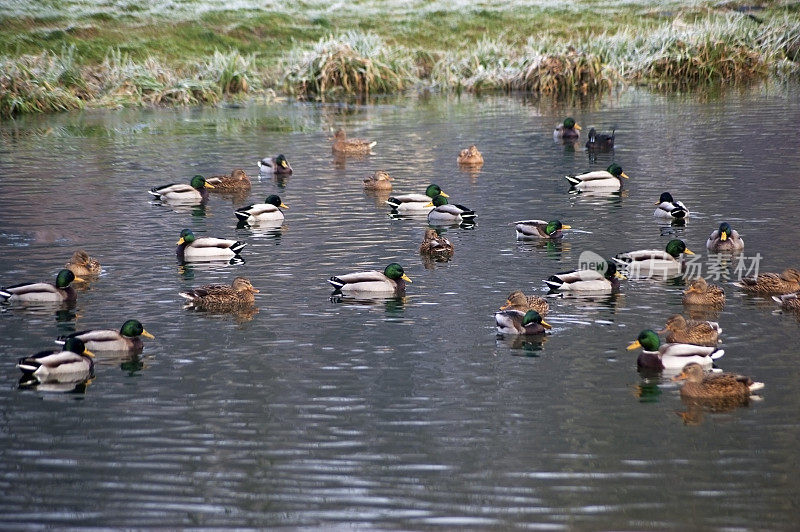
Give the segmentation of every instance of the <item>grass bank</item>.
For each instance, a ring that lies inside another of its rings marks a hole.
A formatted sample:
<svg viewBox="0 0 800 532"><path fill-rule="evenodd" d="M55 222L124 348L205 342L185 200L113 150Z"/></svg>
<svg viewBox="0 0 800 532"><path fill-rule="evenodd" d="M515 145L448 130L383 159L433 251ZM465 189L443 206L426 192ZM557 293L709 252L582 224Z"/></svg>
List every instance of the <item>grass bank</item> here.
<svg viewBox="0 0 800 532"><path fill-rule="evenodd" d="M762 2L757 5L713 2L638 2L587 0L568 3L541 0L487 1L475 7L473 2L357 0L332 7L326 2L313 0L276 7L254 0L206 0L142 3L121 0L0 1L0 117L8 118L22 113L56 111L90 106L215 104L224 99L264 97L286 94L302 98L336 98L353 94L397 92L413 88L478 91L516 90L555 95L604 92L619 84L642 84L665 89L742 84L771 77L798 79L800 71L800 2Z"/></svg>

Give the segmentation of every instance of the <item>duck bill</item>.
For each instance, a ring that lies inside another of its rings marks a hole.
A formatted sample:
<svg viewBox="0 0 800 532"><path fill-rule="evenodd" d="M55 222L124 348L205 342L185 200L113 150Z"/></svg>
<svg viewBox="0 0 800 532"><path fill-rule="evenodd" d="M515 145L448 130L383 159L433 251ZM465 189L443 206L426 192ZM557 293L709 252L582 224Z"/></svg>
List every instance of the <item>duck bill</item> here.
<svg viewBox="0 0 800 532"><path fill-rule="evenodd" d="M204 185L205 188L209 188L211 189L215 188L215 187L207 182Z"/></svg>
<svg viewBox="0 0 800 532"><path fill-rule="evenodd" d="M90 351L91 350L85 349L84 350L82 354L91 358L95 358L95 354Z"/></svg>
<svg viewBox="0 0 800 532"><path fill-rule="evenodd" d="M676 376L671 379L673 381L678 381L685 380L689 377L688 376L685 372L681 372L680 374Z"/></svg>
<svg viewBox="0 0 800 532"><path fill-rule="evenodd" d="M614 277L621 280L627 280L627 277L621 273L619 272L615 272Z"/></svg>
<svg viewBox="0 0 800 532"><path fill-rule="evenodd" d="M440 195L444 197L449 198L450 196L443 192L440 192Z"/></svg>
<svg viewBox="0 0 800 532"><path fill-rule="evenodd" d="M83 278L76 276L75 276L73 280L73 282L85 282L87 281Z"/></svg>
<svg viewBox="0 0 800 532"><path fill-rule="evenodd" d="M721 241L726 241L728 237L727 234L728 233L723 232L720 237Z"/></svg>
<svg viewBox="0 0 800 532"><path fill-rule="evenodd" d="M543 320L542 319L541 323L544 328L550 330L548 329L552 329L552 326Z"/></svg>
<svg viewBox="0 0 800 532"><path fill-rule="evenodd" d="M512 306L512 302L511 304L510 300L507 300L505 305L501 306L500 309L501 310L505 310Z"/></svg>
<svg viewBox="0 0 800 532"><path fill-rule="evenodd" d="M623 171L620 175L622 177L626 179L629 179L629 175L628 177Z"/></svg>
<svg viewBox="0 0 800 532"><path fill-rule="evenodd" d="M425 207L432 207L434 206L433 202L430 202L426 204Z"/></svg>
<svg viewBox="0 0 800 532"><path fill-rule="evenodd" d="M184 243L185 241L183 237L181 237L176 243L176 245L180 245Z"/></svg>
<svg viewBox="0 0 800 532"><path fill-rule="evenodd" d="M690 250L687 247L684 252L684 254L691 255L695 255L695 253Z"/></svg>
<svg viewBox="0 0 800 532"><path fill-rule="evenodd" d="M413 281L405 274L403 274L401 278L405 281L410 283Z"/></svg>
<svg viewBox="0 0 800 532"><path fill-rule="evenodd" d="M288 209L289 207L290 206L286 205L282 202L281 201L280 207L283 208Z"/></svg>
<svg viewBox="0 0 800 532"><path fill-rule="evenodd" d="M572 229L573 228L569 225L562 225L562 230Z"/></svg>
<svg viewBox="0 0 800 532"><path fill-rule="evenodd" d="M657 201L653 203L655 204L653 205L660 205L661 202Z"/></svg>
<svg viewBox="0 0 800 532"><path fill-rule="evenodd" d="M142 335L143 336L150 339L155 339L155 337L150 333L145 330L143 330Z"/></svg>
<svg viewBox="0 0 800 532"><path fill-rule="evenodd" d="M580 125L576 123L574 126L574 130L575 129L579 131L582 129Z"/></svg>
<svg viewBox="0 0 800 532"><path fill-rule="evenodd" d="M280 162L281 166L285 168L288 167L288 162L285 160L284 160Z"/></svg>
<svg viewBox="0 0 800 532"><path fill-rule="evenodd" d="M630 344L626 349L629 350L633 350L641 347L641 345L639 341L637 340Z"/></svg>

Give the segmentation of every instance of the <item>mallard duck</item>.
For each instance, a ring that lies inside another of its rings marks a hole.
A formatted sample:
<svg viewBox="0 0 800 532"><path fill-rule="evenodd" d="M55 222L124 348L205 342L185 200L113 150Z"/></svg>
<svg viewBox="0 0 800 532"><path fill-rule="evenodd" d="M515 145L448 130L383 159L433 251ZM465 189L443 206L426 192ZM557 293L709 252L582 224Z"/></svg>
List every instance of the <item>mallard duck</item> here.
<svg viewBox="0 0 800 532"><path fill-rule="evenodd" d="M559 239L563 237L563 230L571 229L571 226L562 224L560 220L543 221L545 220L523 220L514 222L517 240Z"/></svg>
<svg viewBox="0 0 800 532"><path fill-rule="evenodd" d="M206 201L208 197L208 189L213 189L214 186L206 182L205 178L201 175L194 175L189 184L170 184L158 187L154 187L149 190L149 193L164 200L179 203L197 203Z"/></svg>
<svg viewBox="0 0 800 532"><path fill-rule="evenodd" d="M515 310L503 310L495 313L495 317L497 332L501 334L528 335L544 334L547 329L551 329L551 325L544 321L539 313L533 309L526 312Z"/></svg>
<svg viewBox="0 0 800 532"><path fill-rule="evenodd" d="M391 185L392 178L387 172L379 170L374 173L374 174L363 179L363 187L367 190L380 190L387 191L392 189L392 183Z"/></svg>
<svg viewBox="0 0 800 532"><path fill-rule="evenodd" d="M522 312L526 312L529 310L533 310L539 313L542 317L546 316L550 309L548 302L543 298L536 296L526 296L521 290L517 290L510 293L507 298L506 304L500 307L500 310L517 310Z"/></svg>
<svg viewBox="0 0 800 532"><path fill-rule="evenodd" d="M772 299L777 302L782 309L787 310L796 311L800 311L800 297L798 297L798 293L789 293L778 296L772 296Z"/></svg>
<svg viewBox="0 0 800 532"><path fill-rule="evenodd" d="M382 293L400 295L405 291L406 282L411 282L399 263L391 263L381 272L376 270L354 273L331 277L328 281L338 292L347 293Z"/></svg>
<svg viewBox="0 0 800 532"><path fill-rule="evenodd" d="M44 383L55 382L76 382L84 380L90 377L94 364L92 359L94 355L79 338L69 338L65 343L62 350L52 350L42 351L33 355L18 359L17 367L25 374L34 377L40 382Z"/></svg>
<svg viewBox="0 0 800 532"><path fill-rule="evenodd" d="M554 274L544 281L551 290L556 291L581 292L609 292L618 290L620 281L626 277L618 272L615 264L609 261L604 263L597 269L589 269L573 270Z"/></svg>
<svg viewBox="0 0 800 532"><path fill-rule="evenodd" d="M586 190L619 190L622 186L622 182L620 178L629 178L623 171L620 165L613 163L604 171L593 171L578 175L569 175L565 176L575 190L581 191Z"/></svg>
<svg viewBox="0 0 800 532"><path fill-rule="evenodd" d="M371 148L375 146L377 142L359 138L355 139L348 139L344 129L338 129L334 135L334 142L332 146L332 151L344 154L365 154L370 152Z"/></svg>
<svg viewBox="0 0 800 532"><path fill-rule="evenodd" d="M780 274L774 273L760 273L754 277L744 277L740 282L732 283L736 286L750 293L764 295L780 295L800 291L800 271L789 267Z"/></svg>
<svg viewBox="0 0 800 532"><path fill-rule="evenodd" d="M289 208L282 201L280 197L276 195L268 195L263 203L250 205L237 209L234 213L239 220L244 222L253 223L264 221L275 221L284 219L284 215L280 208Z"/></svg>
<svg viewBox="0 0 800 532"><path fill-rule="evenodd" d="M153 335L146 331L139 320L131 319L124 322L119 331L108 329L100 329L88 330L76 332L58 339L56 343L64 343L71 338L77 338L81 340L87 348L93 351L140 352L143 347L143 342L141 336L152 339L154 339Z"/></svg>
<svg viewBox="0 0 800 532"><path fill-rule="evenodd" d="M612 129L612 133L610 135L596 132L595 128L591 128L588 133L588 138L585 145L589 150L596 151L609 151L614 148L615 134L615 129Z"/></svg>
<svg viewBox="0 0 800 532"><path fill-rule="evenodd" d="M737 231L732 229L726 221L720 224L719 228L711 233L706 243L706 248L713 252L734 252L743 250L744 246L744 242Z"/></svg>
<svg viewBox="0 0 800 532"><path fill-rule="evenodd" d="M245 192L251 190L251 182L249 177L243 169L234 169L230 175L216 176L212 176L206 179L207 184L212 184L213 192L225 193L234 192Z"/></svg>
<svg viewBox="0 0 800 532"><path fill-rule="evenodd" d="M713 402L721 400L733 401L742 404L747 404L750 395L754 392L764 388L764 384L760 382L754 382L751 378L742 375L727 373L716 373L706 374L703 367L696 363L688 363L683 368L682 372L672 380L676 381L686 380L680 391L680 397L695 400L709 400Z"/></svg>
<svg viewBox="0 0 800 532"><path fill-rule="evenodd" d="M438 195L450 197L443 192L439 186L435 184L431 184L426 189L424 194L409 194L390 197L386 202L395 210L400 213L407 212L428 212L433 209L433 205L429 205L432 199Z"/></svg>
<svg viewBox="0 0 800 532"><path fill-rule="evenodd" d="M675 201L669 192L665 192L660 195L659 200L653 204L657 206L654 212L654 217L665 219L678 220L682 220L689 217L689 212L685 205L680 201Z"/></svg>
<svg viewBox="0 0 800 532"><path fill-rule="evenodd" d="M699 276L683 293L683 305L696 305L711 306L719 308L724 307L725 301L725 293L723 289L716 285L711 285L703 278Z"/></svg>
<svg viewBox="0 0 800 532"><path fill-rule="evenodd" d="M472 145L467 148L461 150L457 158L458 165L469 166L480 166L484 164L484 160L482 155L475 145Z"/></svg>
<svg viewBox="0 0 800 532"><path fill-rule="evenodd" d="M224 260L231 259L239 254L242 248L246 246L246 242L209 237L196 238L192 231L188 229L181 230L180 238L177 242L177 253L178 259L182 262Z"/></svg>
<svg viewBox="0 0 800 532"><path fill-rule="evenodd" d="M713 347L679 343L671 343L661 344L659 336L655 331L648 329L641 332L636 340L627 347L628 350L643 348L637 359L637 365L641 368L657 370L681 370L687 363L695 362L706 368L710 368L715 360L724 355L724 350Z"/></svg>
<svg viewBox="0 0 800 532"><path fill-rule="evenodd" d="M58 273L54 284L42 282L34 283L25 283L4 287L0 289L0 297L4 301L35 302L72 302L76 300L77 296L75 289L70 284L75 281L83 282L83 279L75 276L72 271L65 269L61 269Z"/></svg>
<svg viewBox="0 0 800 532"><path fill-rule="evenodd" d="M694 255L692 251L688 249L683 241L678 239L673 239L668 242L664 251L651 249L645 250L638 250L619 254L612 258L617 265L625 269L625 273L630 277L641 277L662 276L667 277L679 275L683 266L681 259L681 254Z"/></svg>
<svg viewBox="0 0 800 532"><path fill-rule="evenodd" d="M433 198L429 205L434 207L428 214L428 222L433 225L445 223L472 223L476 216L475 212L465 206L457 204L449 204L447 198L441 194Z"/></svg>
<svg viewBox="0 0 800 532"><path fill-rule="evenodd" d="M555 138L571 140L579 138L581 126L577 124L573 118L567 117L562 123L556 126L553 133Z"/></svg>
<svg viewBox="0 0 800 532"><path fill-rule="evenodd" d="M420 254L438 257L449 257L453 255L454 251L454 246L446 237L439 235L435 229L429 228L425 230L424 239L419 249Z"/></svg>
<svg viewBox="0 0 800 532"><path fill-rule="evenodd" d="M719 336L723 331L717 322L709 321L698 321L692 320L688 321L680 314L676 314L669 317L666 322L665 327L660 333L666 334L666 340L670 343L682 343L705 346L716 346L719 342Z"/></svg>
<svg viewBox="0 0 800 532"><path fill-rule="evenodd" d="M288 174L292 174L293 170L287 159L285 158L283 154L280 154L276 157L265 157L258 161L259 171L261 173Z"/></svg>
<svg viewBox="0 0 800 532"><path fill-rule="evenodd" d="M236 277L230 286L217 284L207 285L178 294L188 300L187 306L212 311L231 311L254 305L255 299L254 295L260 291L254 288L249 280L243 277Z"/></svg>
<svg viewBox="0 0 800 532"><path fill-rule="evenodd" d="M89 255L86 251L80 249L75 251L64 267L65 268L73 272L75 276L94 277L100 275L102 269L100 263Z"/></svg>

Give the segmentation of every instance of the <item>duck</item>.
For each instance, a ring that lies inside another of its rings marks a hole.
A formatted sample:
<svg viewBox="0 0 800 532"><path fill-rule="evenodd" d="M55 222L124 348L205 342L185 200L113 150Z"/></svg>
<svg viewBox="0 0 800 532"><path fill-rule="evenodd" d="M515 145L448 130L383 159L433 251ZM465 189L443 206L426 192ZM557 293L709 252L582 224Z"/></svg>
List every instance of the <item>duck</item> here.
<svg viewBox="0 0 800 532"><path fill-rule="evenodd" d="M374 174L363 179L363 186L365 190L377 190L388 191L392 189L391 181L394 179L386 172L378 169Z"/></svg>
<svg viewBox="0 0 800 532"><path fill-rule="evenodd" d="M751 395L755 392L764 388L764 383L753 381L750 377L729 373L716 373L706 374L703 367L696 363L688 363L682 369L681 373L672 379L675 381L686 380L685 384L681 387L680 394L682 398L701 401L709 401L715 404L719 401L723 401L727 406L730 402L742 405L747 404Z"/></svg>
<svg viewBox="0 0 800 532"><path fill-rule="evenodd" d="M94 365L94 354L87 349L83 341L78 338L68 338L61 350L46 350L27 357L20 358L17 363L17 367L27 376L33 377L42 383L63 382L77 382L85 380L91 376Z"/></svg>
<svg viewBox="0 0 800 532"><path fill-rule="evenodd" d="M758 295L780 295L800 291L800 271L793 268L787 268L781 274L773 273L760 273L756 276L742 278L741 281L732 283L747 292Z"/></svg>
<svg viewBox="0 0 800 532"><path fill-rule="evenodd" d="M482 155L475 145L470 145L469 147L461 150L457 158L457 164L465 166L480 166L484 164L484 160Z"/></svg>
<svg viewBox="0 0 800 532"><path fill-rule="evenodd" d="M689 217L689 212L685 205L680 201L675 201L671 194L669 192L663 192L660 196L659 200L653 204L657 206L654 212L654 217L658 218L674 220L682 220Z"/></svg>
<svg viewBox="0 0 800 532"><path fill-rule="evenodd" d="M382 272L375 270L353 273L337 276L333 276L327 281L335 288L335 292L348 293L373 293L401 295L405 292L406 284L412 281L405 273L401 265L397 263L389 263Z"/></svg>
<svg viewBox="0 0 800 532"><path fill-rule="evenodd" d="M577 124L572 117L567 117L562 123L556 126L553 133L555 138L562 139L573 140L579 138L580 134L581 126Z"/></svg>
<svg viewBox="0 0 800 532"><path fill-rule="evenodd" d="M625 276L618 272L615 263L608 261L603 263L596 269L588 269L573 270L557 273L544 280L545 283L551 291L574 292L610 292L618 290L620 285L620 280L624 280Z"/></svg>
<svg viewBox="0 0 800 532"><path fill-rule="evenodd" d="M667 319L665 326L661 333L666 335L666 341L670 343L682 343L705 346L716 346L720 341L718 336L722 333L722 329L717 322L709 321L699 321L691 320L687 321L681 314L674 314Z"/></svg>
<svg viewBox="0 0 800 532"><path fill-rule="evenodd" d="M213 185L208 183L202 175L194 175L189 184L171 184L150 188L149 193L163 200L172 202L191 203L198 203L205 202L208 197L208 190L213 189Z"/></svg>
<svg viewBox="0 0 800 532"><path fill-rule="evenodd" d="M72 271L75 276L94 277L99 276L102 270L100 263L89 255L85 250L80 249L75 251L69 260L65 265L64 268Z"/></svg>
<svg viewBox="0 0 800 532"><path fill-rule="evenodd" d="M76 281L83 282L84 278L76 277L73 272L66 268L60 270L57 275L54 284L42 282L34 283L24 283L0 288L0 300L4 301L19 302L74 302L77 298L77 294L74 288L70 284Z"/></svg>
<svg viewBox="0 0 800 532"><path fill-rule="evenodd" d="M649 328L641 332L636 340L628 346L627 350L643 348L637 359L638 368L650 369L660 371L664 370L679 371L688 363L695 362L707 369L711 368L713 361L724 355L724 350L715 347L681 343L669 343L661 344L658 334Z"/></svg>
<svg viewBox="0 0 800 532"><path fill-rule="evenodd" d="M622 188L622 182L620 178L630 178L623 171L621 166L613 162L606 170L597 171L593 171L578 175L567 175L566 178L574 189L579 191L590 190L618 190Z"/></svg>
<svg viewBox="0 0 800 532"><path fill-rule="evenodd" d="M355 139L348 139L346 133L343 129L338 129L334 135L334 142L332 146L332 151L344 154L366 154L370 152L371 148L375 146L377 142L359 138Z"/></svg>
<svg viewBox="0 0 800 532"><path fill-rule="evenodd" d="M213 192L223 193L236 192L248 192L251 188L251 182L249 177L243 169L234 169L230 175L212 176L206 179L207 183L211 184L213 188Z"/></svg>
<svg viewBox="0 0 800 532"><path fill-rule="evenodd" d="M668 241L664 251L652 249L640 250L617 254L612 260L619 266L624 268L629 276L641 277L662 276L676 276L682 271L683 265L681 254L694 255L692 251L688 249L683 241L678 239Z"/></svg>
<svg viewBox="0 0 800 532"><path fill-rule="evenodd" d="M609 151L614 148L615 134L615 129L612 129L611 135L596 132L595 128L590 128L587 141L585 145L587 149L594 151Z"/></svg>
<svg viewBox="0 0 800 532"><path fill-rule="evenodd" d="M744 242L737 231L732 229L726 221L720 224L719 228L711 233L706 243L706 248L713 252L737 252L743 250L744 246Z"/></svg>
<svg viewBox="0 0 800 532"><path fill-rule="evenodd" d="M434 228L427 228L425 232L423 241L419 249L419 254L437 257L451 257L454 252L454 247L450 240L445 237L440 235Z"/></svg>
<svg viewBox="0 0 800 532"><path fill-rule="evenodd" d="M293 169L283 154L280 154L276 157L265 157L258 161L259 172L262 173L287 174L293 174Z"/></svg>
<svg viewBox="0 0 800 532"><path fill-rule="evenodd" d="M400 213L409 212L428 212L433 209L433 205L429 205L434 197L441 195L447 198L449 196L443 192L441 188L435 184L430 184L426 189L424 194L408 194L390 197L386 202L389 205L396 211Z"/></svg>
<svg viewBox="0 0 800 532"><path fill-rule="evenodd" d="M255 294L261 292L254 288L249 279L242 277L236 277L230 285L213 284L207 285L184 292L179 292L180 296L188 300L187 307L213 311L232 311L247 307L253 306L255 301Z"/></svg>
<svg viewBox="0 0 800 532"><path fill-rule="evenodd" d="M709 284L704 278L700 277L691 283L689 287L683 292L683 305L694 305L711 306L716 308L720 308L724 307L725 301L725 294L724 289L716 285Z"/></svg>
<svg viewBox="0 0 800 532"><path fill-rule="evenodd" d="M571 226L562 224L560 220L553 220L549 221L533 220L524 220L513 222L515 226L517 240L559 239L563 237L563 230L571 229Z"/></svg>
<svg viewBox="0 0 800 532"><path fill-rule="evenodd" d="M529 310L534 310L539 313L542 317L546 316L550 309L548 302L543 298L536 296L527 296L520 290L515 290L508 295L506 304L500 307L500 310L516 310L526 312Z"/></svg>
<svg viewBox="0 0 800 532"><path fill-rule="evenodd" d="M474 211L462 205L456 204L449 204L447 198L440 194L433 198L429 205L434 207L428 214L428 222L432 225L446 223L472 223L476 216Z"/></svg>
<svg viewBox="0 0 800 532"><path fill-rule="evenodd" d="M129 319L123 323L119 331L108 329L95 329L76 332L59 338L56 343L64 343L72 338L78 338L85 344L86 348L95 351L107 351L137 353L143 349L143 343L141 336L151 339L156 338L145 330L141 322L135 319Z"/></svg>
<svg viewBox="0 0 800 532"><path fill-rule="evenodd" d="M242 222L255 223L265 221L278 221L284 219L284 215L280 208L288 209L289 207L283 203L280 197L274 194L266 197L264 203L257 204L253 204L237 209L234 213L237 218Z"/></svg>
<svg viewBox="0 0 800 532"><path fill-rule="evenodd" d="M787 310L796 311L800 311L800 298L798 297L798 293L788 293L778 296L772 296L772 299L779 304L780 308Z"/></svg>
<svg viewBox="0 0 800 532"><path fill-rule="evenodd" d="M498 334L523 335L533 335L544 334L547 330L553 327L543 320L541 315L536 310L529 310L525 312L517 310L503 310L495 313L496 326Z"/></svg>
<svg viewBox="0 0 800 532"><path fill-rule="evenodd" d="M180 238L177 242L177 255L179 260L183 262L200 261L227 260L235 257L241 252L242 248L246 246L246 242L210 237L206 237L196 238L192 231L188 229L183 229L180 234Z"/></svg>

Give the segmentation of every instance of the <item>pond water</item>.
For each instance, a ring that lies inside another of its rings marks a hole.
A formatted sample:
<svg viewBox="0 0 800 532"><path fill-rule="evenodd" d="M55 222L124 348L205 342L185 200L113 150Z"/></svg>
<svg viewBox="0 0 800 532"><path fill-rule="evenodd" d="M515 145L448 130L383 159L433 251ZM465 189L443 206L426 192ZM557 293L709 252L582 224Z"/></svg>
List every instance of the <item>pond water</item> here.
<svg viewBox="0 0 800 532"><path fill-rule="evenodd" d="M797 525L800 476L796 460L800 429L798 319L763 298L742 295L729 281L737 275L732 262L722 264L728 303L719 315L726 354L716 365L766 382L761 401L726 412L698 411L683 404L674 382L639 375L634 352L625 350L643 328L660 328L668 316L681 311L682 281L628 280L617 295L593 299L552 299L546 339L498 339L492 314L515 288L542 295L547 275L576 267L584 250L607 256L634 249L663 247L676 235L698 254L704 276L720 272L705 250L706 237L724 220L742 233L749 267L758 253L761 273L797 265L800 89L775 86L708 99L627 91L613 97L566 106L515 97L432 97L379 101L370 105L283 104L219 109L99 111L30 118L0 125L0 285L53 278L75 249L84 248L104 265L102 277L80 290L74 308L0 306L0 527L276 527L630 529L790 529ZM20 388L16 359L53 346L54 337L76 330L119 327L128 318L138 318L155 337L134 360L98 355L93 381L68 393ZM456 252L448 263L425 263L417 252L427 223L424 218L391 218L382 197L362 191L361 179L380 168L394 176L394 194L423 191L431 181L478 214L474 229L447 228ZM238 168L253 176L252 194L239 199L213 195L203 208L175 208L155 202L146 191L154 186ZM399 261L412 281L404 298L364 300L332 297L328 276L376 268ZM206 283L229 283L237 275L247 276L258 290L255 312L228 315L186 311L177 292ZM245 240L242 264L179 265L174 245L184 227L199 235ZM591 159L584 150L553 142L552 127L567 115L606 131L616 125L617 149ZM614 160L630 177L621 196L570 195L565 174L605 168ZM275 193L289 206L281 229L238 227L232 210ZM509 222L528 218L559 219L573 227L559 243L518 243ZM334 160L328 138L336 127L379 141L371 156ZM693 214L685 227L661 227L653 217L653 204L664 190L685 202ZM285 179L258 177L258 158L285 153L296 173ZM462 171L455 162L459 150L475 142L487 160L480 171Z"/></svg>

